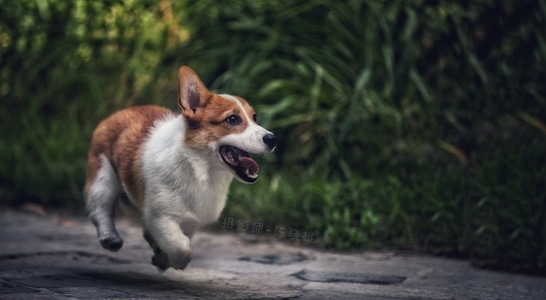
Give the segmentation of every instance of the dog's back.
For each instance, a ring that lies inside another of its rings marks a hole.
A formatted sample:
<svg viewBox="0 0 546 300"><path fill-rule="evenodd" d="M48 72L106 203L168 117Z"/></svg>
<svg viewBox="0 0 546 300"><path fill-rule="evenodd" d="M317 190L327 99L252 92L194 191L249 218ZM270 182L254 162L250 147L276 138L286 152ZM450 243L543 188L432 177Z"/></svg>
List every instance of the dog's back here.
<svg viewBox="0 0 546 300"><path fill-rule="evenodd" d="M137 202L137 204L142 204L141 193L142 182L139 158L141 156L138 152L143 150L141 146L148 137L155 123L163 118L176 115L171 111L158 106L148 105L146 106L138 106L122 110L112 115L100 123L94 131L90 149L88 154L86 192L89 195L93 180L104 166L106 160L110 163L119 180L123 182L129 197ZM116 152L116 148L124 150Z"/></svg>

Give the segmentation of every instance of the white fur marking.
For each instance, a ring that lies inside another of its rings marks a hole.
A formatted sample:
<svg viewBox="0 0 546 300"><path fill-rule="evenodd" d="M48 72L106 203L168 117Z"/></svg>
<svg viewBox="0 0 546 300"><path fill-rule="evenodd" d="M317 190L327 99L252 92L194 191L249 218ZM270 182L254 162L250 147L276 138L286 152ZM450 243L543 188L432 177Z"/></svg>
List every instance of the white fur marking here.
<svg viewBox="0 0 546 300"><path fill-rule="evenodd" d="M93 209L110 205L114 201L116 201L120 191L120 183L110 163L104 154L100 154L99 157L101 165L90 188L88 205Z"/></svg>
<svg viewBox="0 0 546 300"><path fill-rule="evenodd" d="M235 103L240 109L248 121L247 126L243 132L235 134L230 134L221 138L217 142L217 144L228 144L239 148L251 153L266 153L272 150L264 143L263 138L266 134L271 134L271 132L258 125L249 117L240 100L233 96L226 94L219 95L220 96Z"/></svg>
<svg viewBox="0 0 546 300"><path fill-rule="evenodd" d="M221 94L220 96L229 100L237 104L245 116L245 117L249 122L249 123L253 122L253 119L249 117L240 100L237 98L231 95L227 94Z"/></svg>

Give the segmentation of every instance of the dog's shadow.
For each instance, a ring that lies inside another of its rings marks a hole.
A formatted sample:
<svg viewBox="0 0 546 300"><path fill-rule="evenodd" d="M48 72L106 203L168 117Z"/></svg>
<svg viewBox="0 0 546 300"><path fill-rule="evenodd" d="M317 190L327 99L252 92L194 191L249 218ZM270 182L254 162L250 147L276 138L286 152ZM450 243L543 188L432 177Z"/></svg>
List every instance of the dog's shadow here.
<svg viewBox="0 0 546 300"><path fill-rule="evenodd" d="M101 289L100 293L107 297L119 297L121 292L123 296L134 297L180 297L184 296L195 297L206 297L212 295L236 295L236 291L233 286L222 284L213 284L213 281L200 281L186 280L182 277L179 279L173 279L172 276L164 276L160 272L154 273L150 272L128 271L116 272L108 271L92 270L84 271L80 270L77 274L80 282L87 281L87 286L96 289ZM110 296L105 294L111 293Z"/></svg>
<svg viewBox="0 0 546 300"><path fill-rule="evenodd" d="M134 272L130 271L124 272L100 271L96 271L86 271L78 272L77 275L83 277L80 279L86 279L98 284L99 286L113 284L116 286L131 287L136 287L140 288L144 287L148 288L152 287L153 288L163 285L175 284L176 282L163 277L159 274L158 275L145 273Z"/></svg>

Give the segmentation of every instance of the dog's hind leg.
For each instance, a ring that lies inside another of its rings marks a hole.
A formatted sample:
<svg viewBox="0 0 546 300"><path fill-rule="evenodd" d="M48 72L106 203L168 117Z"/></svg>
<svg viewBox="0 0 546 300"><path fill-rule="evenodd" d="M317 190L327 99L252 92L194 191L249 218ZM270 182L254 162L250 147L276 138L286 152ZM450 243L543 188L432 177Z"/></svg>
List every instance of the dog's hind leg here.
<svg viewBox="0 0 546 300"><path fill-rule="evenodd" d="M114 221L115 208L122 189L120 182L113 168L105 155L101 154L97 156L90 155L88 160L87 167L86 199L89 216L96 228L99 240L103 248L112 251L117 251L122 247L123 241L118 232L115 226Z"/></svg>

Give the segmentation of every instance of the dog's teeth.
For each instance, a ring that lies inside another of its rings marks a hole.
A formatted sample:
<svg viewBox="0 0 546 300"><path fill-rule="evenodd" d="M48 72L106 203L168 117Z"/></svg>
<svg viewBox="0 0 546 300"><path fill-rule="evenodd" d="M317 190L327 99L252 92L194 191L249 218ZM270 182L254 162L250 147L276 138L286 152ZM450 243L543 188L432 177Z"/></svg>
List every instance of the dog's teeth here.
<svg viewBox="0 0 546 300"><path fill-rule="evenodd" d="M233 162L234 162L234 157L232 151L229 151L227 154L228 158Z"/></svg>
<svg viewBox="0 0 546 300"><path fill-rule="evenodd" d="M255 174L251 174L248 168L247 170L246 168L245 172L246 176L247 176L251 178L255 178L259 175Z"/></svg>
<svg viewBox="0 0 546 300"><path fill-rule="evenodd" d="M239 165L235 158L233 153L231 152L227 153L229 154L229 158L234 166L238 166Z"/></svg>

